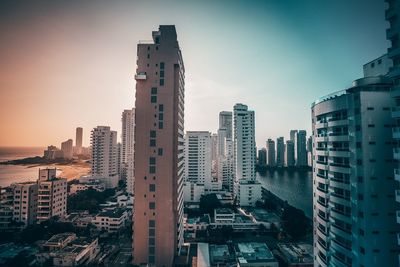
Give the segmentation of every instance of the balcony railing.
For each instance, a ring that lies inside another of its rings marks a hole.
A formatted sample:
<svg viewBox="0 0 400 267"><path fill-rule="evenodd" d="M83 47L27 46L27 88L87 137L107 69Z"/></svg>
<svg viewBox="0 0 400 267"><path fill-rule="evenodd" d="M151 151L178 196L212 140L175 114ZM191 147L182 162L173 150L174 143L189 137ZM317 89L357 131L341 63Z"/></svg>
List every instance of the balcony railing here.
<svg viewBox="0 0 400 267"><path fill-rule="evenodd" d="M136 80L146 80L147 78L147 76L145 72L140 72L136 74L135 77Z"/></svg>

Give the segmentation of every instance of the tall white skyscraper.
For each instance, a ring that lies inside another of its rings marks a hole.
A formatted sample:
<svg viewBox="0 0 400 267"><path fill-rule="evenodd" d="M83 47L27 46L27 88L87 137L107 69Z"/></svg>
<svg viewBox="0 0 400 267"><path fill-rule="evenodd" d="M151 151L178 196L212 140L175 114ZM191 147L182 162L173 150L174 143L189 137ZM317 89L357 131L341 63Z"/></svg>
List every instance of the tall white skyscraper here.
<svg viewBox="0 0 400 267"><path fill-rule="evenodd" d="M246 105L240 104L235 104L234 109L234 162L233 166L235 179L235 192L240 206L254 206L257 200L261 199L261 184L256 179L255 167L256 161L255 129L255 124L254 111L250 111Z"/></svg>
<svg viewBox="0 0 400 267"><path fill-rule="evenodd" d="M226 138L228 138L232 139L232 112L228 111L221 111L219 114L219 129L223 129L222 128L226 129Z"/></svg>
<svg viewBox="0 0 400 267"><path fill-rule="evenodd" d="M279 167L283 167L285 164L285 148L284 137L279 137L278 139L277 137L276 148L276 165Z"/></svg>
<svg viewBox="0 0 400 267"><path fill-rule="evenodd" d="M121 139L122 143L121 154L121 175L123 179L126 179L127 192L133 194L134 186L134 148L135 140L134 142L135 119L135 108L128 110L124 110L122 114L122 124Z"/></svg>
<svg viewBox="0 0 400 267"><path fill-rule="evenodd" d="M110 127L106 126L98 126L92 130L91 135L92 157L91 171L91 175L95 178L100 179L105 183L106 187L111 188L118 186L118 160L117 131L111 131Z"/></svg>
<svg viewBox="0 0 400 267"><path fill-rule="evenodd" d="M290 140L288 140L286 141L285 150L285 166L287 167L291 167L295 166L295 155L294 142Z"/></svg>
<svg viewBox="0 0 400 267"><path fill-rule="evenodd" d="M399 227L396 221L396 212L399 208L399 204L394 201L396 196L393 192L396 182L393 178L393 155L391 146L392 140L392 131L390 127L393 123L391 112L394 101L391 97L390 90L391 81L385 76L364 78L354 81L352 87L316 101L312 106L313 152L314 156L313 169L314 244L315 266L398 266L398 238L397 234Z"/></svg>
<svg viewBox="0 0 400 267"><path fill-rule="evenodd" d="M276 157L275 159L276 152L275 147L275 143L272 139L268 139L266 143L267 153L267 165L271 167L274 167L276 164Z"/></svg>
<svg viewBox="0 0 400 267"><path fill-rule="evenodd" d="M211 137L211 133L206 131L187 131L185 137L185 178L186 182L204 185L206 190L211 190L212 186L211 185L212 180L211 171L212 146Z"/></svg>

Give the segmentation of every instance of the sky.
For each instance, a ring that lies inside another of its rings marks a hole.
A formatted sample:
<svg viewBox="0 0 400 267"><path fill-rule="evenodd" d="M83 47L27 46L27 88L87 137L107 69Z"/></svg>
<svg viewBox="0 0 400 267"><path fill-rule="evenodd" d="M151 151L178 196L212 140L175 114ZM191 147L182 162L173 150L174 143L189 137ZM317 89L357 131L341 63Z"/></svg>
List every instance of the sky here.
<svg viewBox="0 0 400 267"><path fill-rule="evenodd" d="M362 76L362 65L385 53L388 46L384 33L388 25L384 18L385 4L383 0L291 0L242 1L227 0L177 1L0 1L0 146L59 146L62 141L75 137L75 127L84 127L84 145L89 145L90 130L98 125L108 125L120 135L122 110L134 107L136 56L136 46L139 40L150 40L152 31L158 29L159 24L175 24L185 66L185 130L205 130L217 132L219 111L232 110L235 103L246 103L256 116L256 142L258 147L265 146L266 139L281 136L288 138L290 129L306 129L310 135L311 123L311 103L319 97L351 86L352 81Z"/></svg>

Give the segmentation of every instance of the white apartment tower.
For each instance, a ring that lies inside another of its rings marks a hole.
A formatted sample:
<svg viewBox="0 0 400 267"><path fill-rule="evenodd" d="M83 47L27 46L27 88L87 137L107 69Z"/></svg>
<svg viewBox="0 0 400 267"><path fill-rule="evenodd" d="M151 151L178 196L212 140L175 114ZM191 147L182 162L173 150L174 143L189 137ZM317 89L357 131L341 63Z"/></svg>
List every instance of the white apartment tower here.
<svg viewBox="0 0 400 267"><path fill-rule="evenodd" d="M68 139L67 141L61 143L61 150L63 154L63 158L66 159L72 159L73 157L73 141L72 139Z"/></svg>
<svg viewBox="0 0 400 267"><path fill-rule="evenodd" d="M391 90L392 96L395 100L395 106L392 111L392 116L395 120L392 132L392 136L395 141L395 146L393 152L396 162L394 170L394 176L396 181L400 182L400 110L400 41L400 0L385 0L388 8L385 12L385 18L389 23L389 27L386 31L386 37L391 42L386 55L391 59L391 63L388 75L392 80L393 85ZM396 201L400 202L400 193L399 184L397 183L395 189ZM369 66L379 67L379 65L383 65L388 66L388 64L384 64L385 60L378 61ZM397 210L396 215L398 224L400 224L400 210ZM400 231L398 231L398 245L400 245ZM400 261L400 253L398 253L399 259Z"/></svg>
<svg viewBox="0 0 400 267"><path fill-rule="evenodd" d="M44 221L56 216L63 218L67 213L67 179L61 178L56 178L56 169L40 169L39 172L38 186L37 205L37 218L38 222Z"/></svg>
<svg viewBox="0 0 400 267"><path fill-rule="evenodd" d="M211 133L206 131L187 131L185 137L185 174L186 172L185 178L186 182L205 185L205 190L211 190L212 186L211 185L212 180L211 173L212 144L211 139Z"/></svg>
<svg viewBox="0 0 400 267"><path fill-rule="evenodd" d="M11 185L13 193L13 220L20 223L23 223L24 227L25 227L36 222L37 214L38 183L34 182L27 182L25 183L20 183Z"/></svg>
<svg viewBox="0 0 400 267"><path fill-rule="evenodd" d="M255 167L256 161L255 129L255 122L254 111L250 111L246 105L240 104L236 104L234 107L234 157L233 166L235 181L235 192L238 203L242 206L253 206L261 197L261 184L256 179Z"/></svg>
<svg viewBox="0 0 400 267"><path fill-rule="evenodd" d="M221 111L219 114L219 129L223 129L222 128L226 129L226 138L228 138L232 139L232 112L228 111Z"/></svg>
<svg viewBox="0 0 400 267"><path fill-rule="evenodd" d="M117 131L111 131L109 126L98 126L92 130L91 135L92 157L91 173L92 177L98 179L102 180L105 184L107 188L112 188L117 187L118 183L118 160Z"/></svg>
<svg viewBox="0 0 400 267"><path fill-rule="evenodd" d="M124 110L122 114L122 127L121 138L122 142L121 157L121 172L124 180L126 179L127 192L133 195L134 185L134 139L135 117L135 108L128 110Z"/></svg>
<svg viewBox="0 0 400 267"><path fill-rule="evenodd" d="M313 170L314 244L315 266L398 266L398 258L397 233L399 228L396 222L396 212L399 208L399 204L394 201L395 197L393 190L396 184L393 172L394 163L392 149L392 131L390 127L393 123L391 112L394 101L390 94L391 81L385 76L363 78L353 82L353 87L330 95L315 102L312 106L313 156Z"/></svg>

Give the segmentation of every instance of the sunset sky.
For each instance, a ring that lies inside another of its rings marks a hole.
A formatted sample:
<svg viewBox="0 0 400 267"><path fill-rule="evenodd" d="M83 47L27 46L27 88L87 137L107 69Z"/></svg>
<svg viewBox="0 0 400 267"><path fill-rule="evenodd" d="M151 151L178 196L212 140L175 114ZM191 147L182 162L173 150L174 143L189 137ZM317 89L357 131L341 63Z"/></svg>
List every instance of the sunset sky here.
<svg viewBox="0 0 400 267"><path fill-rule="evenodd" d="M354 79L361 77L363 64L385 53L388 45L385 36L387 25L384 18L385 5L383 0L232 1L166 1L0 1L0 146L44 146L52 144L59 146L61 141L75 137L75 127L80 126L84 128L84 145L89 145L89 131L97 125L108 125L120 133L122 110L134 107L136 46L139 40L151 40L151 31L157 30L159 24L175 24L184 60L186 72L185 130L207 130L215 132L218 124L218 113L222 110L232 110L233 105L239 102L247 104L256 114L256 136L257 146L265 146L265 139L281 136L287 138L290 129L311 129L310 106L312 101L326 94L349 87Z"/></svg>

